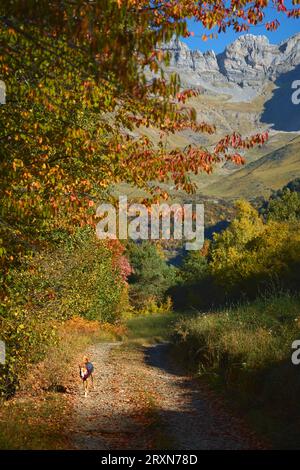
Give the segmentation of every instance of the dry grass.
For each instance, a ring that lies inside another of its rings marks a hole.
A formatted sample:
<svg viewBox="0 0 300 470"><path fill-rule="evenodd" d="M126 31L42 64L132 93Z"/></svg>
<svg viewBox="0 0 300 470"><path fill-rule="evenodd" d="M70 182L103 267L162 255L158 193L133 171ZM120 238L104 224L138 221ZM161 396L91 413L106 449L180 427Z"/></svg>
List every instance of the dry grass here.
<svg viewBox="0 0 300 470"><path fill-rule="evenodd" d="M183 319L176 326L174 336L179 359L184 358L185 363L220 392L228 401L230 405L237 409L246 417L257 432L270 440L275 448L300 448L300 407L299 403L300 381L299 368L291 363L292 342L300 337L300 299L283 293L277 297L263 299L233 308Z"/></svg>
<svg viewBox="0 0 300 470"><path fill-rule="evenodd" d="M220 197L236 198L239 197L251 198L259 196L269 196L272 191L280 188L293 179L299 174L300 168L299 152L300 150L300 138L293 139L287 144L286 137L281 140L278 140L276 144L272 143L270 153L266 153L255 161L233 173L228 176L220 178L217 183L213 183L205 188L205 194ZM272 145L277 145L276 150L272 149ZM267 144L264 150L269 149Z"/></svg>

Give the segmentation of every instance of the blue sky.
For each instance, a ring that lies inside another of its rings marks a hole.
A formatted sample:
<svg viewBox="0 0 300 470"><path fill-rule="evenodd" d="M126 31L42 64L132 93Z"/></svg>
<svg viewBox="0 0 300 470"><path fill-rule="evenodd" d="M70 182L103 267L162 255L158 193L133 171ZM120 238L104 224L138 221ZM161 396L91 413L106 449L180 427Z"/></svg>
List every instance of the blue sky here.
<svg viewBox="0 0 300 470"><path fill-rule="evenodd" d="M226 45L234 41L237 37L241 35L236 33L231 30L225 33L220 33L217 39L208 39L206 42L201 39L202 34L209 34L212 32L218 32L213 30L209 31L203 28L203 26L190 20L189 25L190 31L194 32L195 36L182 40L192 49L198 49L203 52L212 48L217 53L221 52L225 49ZM250 28L249 33L257 35L266 35L269 39L271 43L276 44L299 32L300 32L300 19L288 19L282 14L277 13L274 9L268 8L266 11L266 22L277 18L280 22L280 26L277 31L273 32L267 31L263 25L256 26Z"/></svg>

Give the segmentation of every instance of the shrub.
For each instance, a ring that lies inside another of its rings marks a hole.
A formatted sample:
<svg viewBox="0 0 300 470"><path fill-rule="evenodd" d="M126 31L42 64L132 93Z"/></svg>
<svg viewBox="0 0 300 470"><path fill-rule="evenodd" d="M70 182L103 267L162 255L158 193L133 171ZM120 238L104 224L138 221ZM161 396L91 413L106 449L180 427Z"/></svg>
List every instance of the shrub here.
<svg viewBox="0 0 300 470"><path fill-rule="evenodd" d="M72 237L61 239L57 245L45 246L44 250L23 258L22 264L12 267L6 278L7 288L7 295L2 307L2 315L0 319L1 339L5 341L7 349L6 365L0 367L0 394L8 396L14 393L23 374L29 365L40 361L51 346L55 345L58 340L56 325L73 317L83 317L87 320L95 320L103 322L118 322L128 302L127 287L119 262L122 250L120 247L113 247L106 243L97 241L91 230L86 228L76 232Z"/></svg>
<svg viewBox="0 0 300 470"><path fill-rule="evenodd" d="M154 298L149 298L147 303L145 303L143 307L139 310L138 309L138 314L143 316L154 315L160 315L172 312L172 301L170 297L166 297L166 301L157 303L156 299Z"/></svg>
<svg viewBox="0 0 300 470"><path fill-rule="evenodd" d="M265 213L268 220L284 221L295 222L300 220L300 193L293 191L288 190L290 189L285 189L279 197L270 199L266 208Z"/></svg>
<svg viewBox="0 0 300 470"><path fill-rule="evenodd" d="M175 326L173 339L179 354L194 371L207 378L213 386L221 388L234 406L239 406L261 433L267 434L276 446L300 446L299 425L300 407L299 402L300 384L299 368L291 364L292 342L300 337L300 299L287 294L282 294L275 297L258 299L254 302L240 305L234 308L221 310L203 315L195 315L181 319Z"/></svg>
<svg viewBox="0 0 300 470"><path fill-rule="evenodd" d="M189 360L201 373L216 374L221 377L225 386L232 390L242 393L247 392L251 398L251 388L256 389L257 385L264 386L261 380L265 380L266 376L262 379L260 372L271 367L275 367L285 361L290 362L292 342L300 336L299 320L300 316L300 300L284 293L279 297L267 299L259 299L252 303L245 304L234 308L186 318L177 323L175 330L174 339ZM247 376L250 381L245 389L245 380ZM295 374L299 372L295 369Z"/></svg>
<svg viewBox="0 0 300 470"><path fill-rule="evenodd" d="M127 250L133 271L129 279L130 290L129 288L130 299L135 308L142 308L153 300L157 303L164 301L168 290L176 281L176 272L174 267L168 265L163 256L162 252L159 252L156 246L148 241L141 243L130 243Z"/></svg>
<svg viewBox="0 0 300 470"><path fill-rule="evenodd" d="M277 290L281 288L288 290L298 290L299 286L300 246L299 223L280 222L271 220L264 224L258 213L247 203L242 202L239 206L239 213L237 217L223 233L216 235L210 254L211 260L209 265L212 276L218 285L230 299L253 298L275 286Z"/></svg>

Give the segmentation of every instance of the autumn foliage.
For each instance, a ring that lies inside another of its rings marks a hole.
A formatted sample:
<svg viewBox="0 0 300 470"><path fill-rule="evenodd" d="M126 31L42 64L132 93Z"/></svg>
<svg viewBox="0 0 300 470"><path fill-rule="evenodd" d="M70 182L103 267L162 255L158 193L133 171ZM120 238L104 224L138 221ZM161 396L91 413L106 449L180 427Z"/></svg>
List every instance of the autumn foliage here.
<svg viewBox="0 0 300 470"><path fill-rule="evenodd" d="M176 185L192 192L194 188L188 176L189 172L212 171L215 164L225 159L240 163L244 162L239 150L264 142L268 135L258 135L246 138L235 133L224 138L211 150L192 145L185 149L170 150L164 143L167 134L190 128L197 132L214 132L214 127L205 123L198 123L195 111L185 102L188 98L197 94L197 90L182 90L176 75L167 81L162 72L152 82L145 78L146 69L159 70L161 61L166 60L159 47L160 41L167 41L174 35L189 36L186 19L193 17L209 29L217 26L221 32L231 26L237 31L263 21L264 10L268 2L232 2L230 6L222 2L177 2L117 1L111 0L60 2L14 0L1 2L0 12L1 76L7 86L7 104L1 107L1 182L0 193L2 212L2 255L17 256L30 240L39 238L41 233L63 223L62 219L66 219L68 224L94 223L93 206L111 184L125 181L144 188L150 180L164 181L172 177ZM140 126L155 127L160 131L161 139L155 147L147 137L133 131ZM296 12L286 11L282 1L274 1L274 5L281 13L297 16Z"/></svg>
<svg viewBox="0 0 300 470"><path fill-rule="evenodd" d="M93 244L81 245L78 253L72 244L79 228L95 224L95 205L102 200L109 200L111 186L122 181L149 190L148 182L173 180L176 187L191 191L195 189L189 178L190 172L211 172L217 163L227 160L243 164L242 150L265 142L267 135L242 136L237 133L223 137L211 150L193 145L183 149L170 149L166 142L169 134L187 129L197 132L214 132L214 126L198 121L195 110L188 105L188 99L198 94L197 90L182 90L178 78L173 75L168 81L161 69L161 62L169 60L160 49L160 44L170 40L172 35L188 37L187 19L193 18L209 29L245 31L251 26L263 22L268 1L196 2L192 1L98 0L94 1L2 0L0 7L0 76L6 86L6 104L0 107L0 207L1 319L5 340L9 343L10 370L5 370L3 388L13 390L27 360L39 360L45 349L36 347L53 341L50 325L54 313L64 320L72 312L93 320L103 316L102 320L115 321L126 298L126 278L131 271L120 246L101 246L92 251ZM283 0L272 0L276 13L296 18L299 14L299 9L286 10ZM161 137L155 146L142 131L144 126L156 128ZM55 274L51 281L44 272L45 266ZM146 77L149 70L157 73L153 81ZM97 252L103 252L103 259L94 259ZM275 29L276 23L267 25L267 29Z"/></svg>

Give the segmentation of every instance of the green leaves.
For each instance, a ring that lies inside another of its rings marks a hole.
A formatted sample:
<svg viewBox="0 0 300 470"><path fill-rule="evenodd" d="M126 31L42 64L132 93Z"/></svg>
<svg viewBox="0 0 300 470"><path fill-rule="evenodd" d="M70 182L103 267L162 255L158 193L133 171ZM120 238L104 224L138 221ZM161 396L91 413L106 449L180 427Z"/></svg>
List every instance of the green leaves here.
<svg viewBox="0 0 300 470"><path fill-rule="evenodd" d="M127 290L120 262L123 250L122 246L116 247L97 242L91 229L85 228L77 231L72 237L58 230L53 235L53 246L23 260L22 266L11 267L8 276L7 296L0 319L1 338L7 345L7 362L9 370L0 366L0 395L14 393L20 378L30 365L41 360L50 346L57 342L57 326L69 318L81 316L89 320L114 323L119 319L127 305Z"/></svg>

